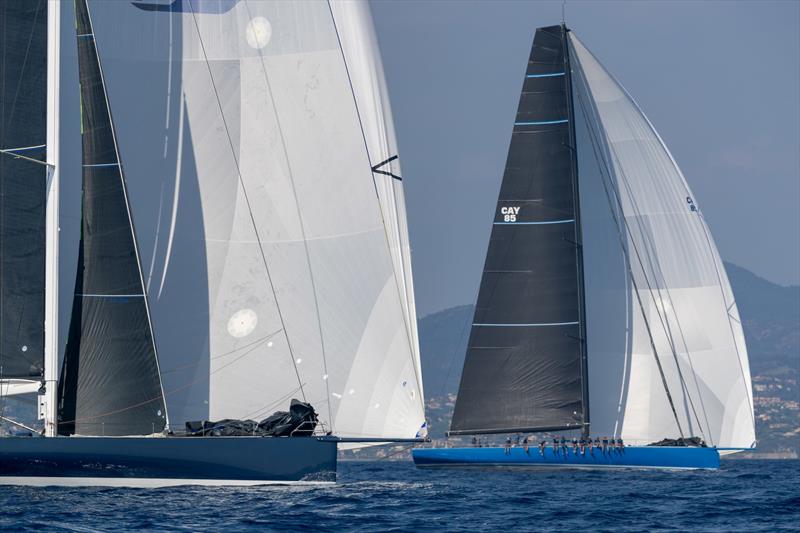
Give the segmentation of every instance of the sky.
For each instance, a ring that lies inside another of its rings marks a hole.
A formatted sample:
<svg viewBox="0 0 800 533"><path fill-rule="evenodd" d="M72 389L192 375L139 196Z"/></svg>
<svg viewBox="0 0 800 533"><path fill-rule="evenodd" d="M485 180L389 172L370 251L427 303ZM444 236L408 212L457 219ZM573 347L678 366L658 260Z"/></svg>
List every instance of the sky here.
<svg viewBox="0 0 800 533"><path fill-rule="evenodd" d="M705 216L723 258L778 284L800 284L800 2L567 1L566 23L631 93L675 156ZM418 312L420 317L455 305L472 303L475 299L522 83L535 28L561 22L561 1L411 1L373 0L371 5L393 109L406 194Z"/></svg>

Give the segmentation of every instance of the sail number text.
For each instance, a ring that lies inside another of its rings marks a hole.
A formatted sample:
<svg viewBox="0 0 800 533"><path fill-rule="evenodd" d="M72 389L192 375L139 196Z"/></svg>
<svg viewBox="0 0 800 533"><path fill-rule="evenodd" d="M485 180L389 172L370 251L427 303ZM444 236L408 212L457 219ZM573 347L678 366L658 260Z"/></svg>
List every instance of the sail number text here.
<svg viewBox="0 0 800 533"><path fill-rule="evenodd" d="M517 222L517 216L519 212L520 208L519 206L513 207L509 207L503 206L505 207L501 207L500 211L503 216L503 222Z"/></svg>

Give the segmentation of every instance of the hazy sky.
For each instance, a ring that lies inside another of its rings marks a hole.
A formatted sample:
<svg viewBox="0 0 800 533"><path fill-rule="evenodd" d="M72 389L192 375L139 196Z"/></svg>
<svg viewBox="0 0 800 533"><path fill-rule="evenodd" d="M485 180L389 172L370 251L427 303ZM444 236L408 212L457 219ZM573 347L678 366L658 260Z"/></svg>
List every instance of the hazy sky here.
<svg viewBox="0 0 800 533"><path fill-rule="evenodd" d="M703 210L723 258L780 284L800 284L800 2L568 1L566 23L633 95L672 151ZM475 297L520 91L535 28L561 22L561 1L377 1L371 2L392 101L406 190L419 316L457 304L471 303Z"/></svg>

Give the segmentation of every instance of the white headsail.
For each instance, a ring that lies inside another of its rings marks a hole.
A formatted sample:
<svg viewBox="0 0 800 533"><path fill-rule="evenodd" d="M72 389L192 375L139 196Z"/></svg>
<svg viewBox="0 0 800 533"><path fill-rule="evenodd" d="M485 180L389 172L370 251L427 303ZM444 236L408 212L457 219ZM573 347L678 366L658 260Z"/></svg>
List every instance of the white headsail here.
<svg viewBox="0 0 800 533"><path fill-rule="evenodd" d="M297 397L314 404L325 426L341 436L414 437L425 423L406 224L401 183L372 169L397 153L378 53L369 17L361 6L329 6L327 2L185 1L168 4L153 2L91 2L112 113L128 115L115 121L150 300L153 325L171 420L263 417ZM152 108L130 110L135 100L152 104ZM396 160L381 168L400 176Z"/></svg>
<svg viewBox="0 0 800 533"><path fill-rule="evenodd" d="M621 435L630 442L650 442L680 435L658 366L660 362L683 434L701 436L717 447L751 447L755 440L751 383L747 354L737 308L724 268L701 211L675 161L646 117L626 92L574 35L570 32L571 61L578 146L585 270L590 397L593 433Z"/></svg>

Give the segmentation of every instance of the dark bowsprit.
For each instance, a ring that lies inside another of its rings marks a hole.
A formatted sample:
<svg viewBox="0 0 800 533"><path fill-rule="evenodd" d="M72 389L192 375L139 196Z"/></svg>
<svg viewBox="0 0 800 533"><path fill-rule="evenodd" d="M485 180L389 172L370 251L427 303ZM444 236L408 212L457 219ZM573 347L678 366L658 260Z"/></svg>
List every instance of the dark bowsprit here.
<svg viewBox="0 0 800 533"><path fill-rule="evenodd" d="M186 435L191 436L272 436L276 437L297 436L311 436L318 423L318 415L310 404L294 399L291 402L289 411L278 411L259 422L252 420L225 419L217 421L192 421L186 422Z"/></svg>

